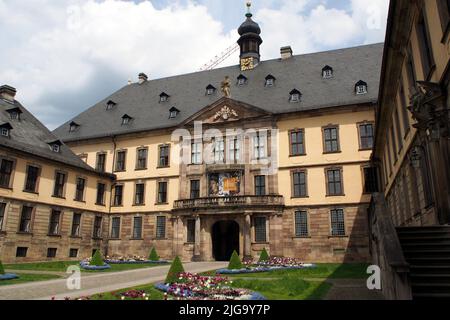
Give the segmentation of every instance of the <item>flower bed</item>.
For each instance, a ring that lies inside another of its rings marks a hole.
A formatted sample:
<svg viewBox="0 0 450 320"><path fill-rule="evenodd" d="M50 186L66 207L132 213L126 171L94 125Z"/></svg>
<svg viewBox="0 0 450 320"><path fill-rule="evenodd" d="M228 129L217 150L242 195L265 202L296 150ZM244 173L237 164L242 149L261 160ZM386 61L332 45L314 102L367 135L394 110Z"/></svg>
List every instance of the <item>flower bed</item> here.
<svg viewBox="0 0 450 320"><path fill-rule="evenodd" d="M247 267L240 269L220 269L216 271L216 274L240 274L251 273L268 272L278 270L301 269L310 268L314 268L317 266L313 264L308 264L302 263L297 260L293 258L272 257L267 261L261 262L257 262L255 265L252 260L246 260L242 263Z"/></svg>
<svg viewBox="0 0 450 320"><path fill-rule="evenodd" d="M0 281L5 280L11 280L19 278L19 276L15 274L7 273L3 274L0 274Z"/></svg>
<svg viewBox="0 0 450 320"><path fill-rule="evenodd" d="M147 259L139 256L134 256L132 257L107 257L104 261L108 264L165 264L170 263L166 260L160 260L156 261Z"/></svg>
<svg viewBox="0 0 450 320"><path fill-rule="evenodd" d="M90 261L88 260L84 260L80 262L80 267L83 269L93 271L97 271L111 269L111 267L110 265L106 263L102 266L98 266L90 265Z"/></svg>
<svg viewBox="0 0 450 320"><path fill-rule="evenodd" d="M224 277L207 277L189 273L181 273L179 276L179 282L170 284L159 284L155 285L156 288L166 293L166 299L170 298L180 300L266 300L261 294L245 289L240 289L232 288L229 286L233 282Z"/></svg>

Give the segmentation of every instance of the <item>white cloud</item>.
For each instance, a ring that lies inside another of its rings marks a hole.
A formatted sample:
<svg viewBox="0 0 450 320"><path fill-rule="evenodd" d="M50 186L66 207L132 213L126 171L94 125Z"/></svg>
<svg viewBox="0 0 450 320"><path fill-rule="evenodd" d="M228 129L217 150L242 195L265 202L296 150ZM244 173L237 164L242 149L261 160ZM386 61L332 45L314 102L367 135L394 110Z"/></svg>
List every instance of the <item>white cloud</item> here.
<svg viewBox="0 0 450 320"><path fill-rule="evenodd" d="M191 2L171 1L169 5L158 11L150 1L88 0L67 0L63 1L41 0L0 0L0 29L2 41L0 45L0 84L6 83L17 87L19 99L52 129L126 83L129 78L136 80L138 72L145 72L152 78L195 71L204 63L237 40L236 30L225 32L223 24L213 18L207 6ZM372 13L379 7L382 18L381 28L373 29L373 22L368 24L368 9L366 0L351 0L351 12L329 8L322 1L311 10L305 10L315 2L304 0L276 0L278 10L274 8L275 0L260 0L268 5L254 13L254 19L261 24L264 43L262 49L263 59L278 57L280 46L293 45L295 54L383 40L385 14L388 0L373 0ZM237 63L237 53L226 61L224 65Z"/></svg>

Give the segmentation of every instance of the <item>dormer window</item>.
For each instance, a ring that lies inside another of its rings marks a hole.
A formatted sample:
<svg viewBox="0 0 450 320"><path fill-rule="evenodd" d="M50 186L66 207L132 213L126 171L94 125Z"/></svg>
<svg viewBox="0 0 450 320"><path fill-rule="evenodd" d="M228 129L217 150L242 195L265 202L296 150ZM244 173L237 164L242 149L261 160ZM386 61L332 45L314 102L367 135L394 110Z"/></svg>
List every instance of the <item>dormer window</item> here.
<svg viewBox="0 0 450 320"><path fill-rule="evenodd" d="M79 129L80 125L75 122L71 122L69 126L69 132L75 132Z"/></svg>
<svg viewBox="0 0 450 320"><path fill-rule="evenodd" d="M114 102L115 101L109 100L106 104L106 110L111 110L118 104Z"/></svg>
<svg viewBox="0 0 450 320"><path fill-rule="evenodd" d="M174 107L169 110L170 112L170 119L173 119L177 117L180 111L176 108Z"/></svg>
<svg viewBox="0 0 450 320"><path fill-rule="evenodd" d="M274 76L270 75L268 75L265 79L265 87L269 87L274 86L275 82L275 80L276 80Z"/></svg>
<svg viewBox="0 0 450 320"><path fill-rule="evenodd" d="M122 125L126 125L130 124L133 118L126 114L122 117Z"/></svg>
<svg viewBox="0 0 450 320"><path fill-rule="evenodd" d="M295 89L290 92L290 102L293 103L297 103L301 101L301 97L302 95L300 91L296 89Z"/></svg>
<svg viewBox="0 0 450 320"><path fill-rule="evenodd" d="M329 79L333 77L333 68L327 65L322 69L322 75L323 79Z"/></svg>
<svg viewBox="0 0 450 320"><path fill-rule="evenodd" d="M242 86L246 84L248 79L243 75L242 74L238 76L237 81L238 86Z"/></svg>
<svg viewBox="0 0 450 320"><path fill-rule="evenodd" d="M163 103L168 101L169 99L169 95L164 92L160 94L160 103Z"/></svg>
<svg viewBox="0 0 450 320"><path fill-rule="evenodd" d="M216 92L216 88L210 84L210 86L209 84L206 88L206 95L212 95Z"/></svg>
<svg viewBox="0 0 450 320"><path fill-rule="evenodd" d="M0 132L1 136L6 137L10 137L10 130L12 130L12 126L8 123L6 123L0 126Z"/></svg>
<svg viewBox="0 0 450 320"><path fill-rule="evenodd" d="M61 151L62 142L59 140L55 140L57 141L53 141L48 143L52 151L56 153L60 153Z"/></svg>
<svg viewBox="0 0 450 320"><path fill-rule="evenodd" d="M361 95L369 93L368 92L368 88L367 83L361 80L355 85L355 92L357 95Z"/></svg>
<svg viewBox="0 0 450 320"><path fill-rule="evenodd" d="M20 121L20 114L23 112L19 109L21 108L15 107L17 108L13 108L8 110L5 110L9 113L11 120L15 120Z"/></svg>

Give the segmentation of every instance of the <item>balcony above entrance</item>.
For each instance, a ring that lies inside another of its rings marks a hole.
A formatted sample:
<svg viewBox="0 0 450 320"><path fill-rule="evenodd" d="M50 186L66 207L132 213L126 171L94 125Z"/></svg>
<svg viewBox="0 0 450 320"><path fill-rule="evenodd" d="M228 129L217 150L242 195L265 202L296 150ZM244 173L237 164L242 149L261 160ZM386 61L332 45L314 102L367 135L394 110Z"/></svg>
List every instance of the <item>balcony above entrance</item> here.
<svg viewBox="0 0 450 320"><path fill-rule="evenodd" d="M284 207L284 197L279 195L255 196L247 195L249 196L236 196L214 197L191 199L181 200L175 201L174 206L174 210L195 209L211 209L230 208L237 207L241 208L272 207Z"/></svg>

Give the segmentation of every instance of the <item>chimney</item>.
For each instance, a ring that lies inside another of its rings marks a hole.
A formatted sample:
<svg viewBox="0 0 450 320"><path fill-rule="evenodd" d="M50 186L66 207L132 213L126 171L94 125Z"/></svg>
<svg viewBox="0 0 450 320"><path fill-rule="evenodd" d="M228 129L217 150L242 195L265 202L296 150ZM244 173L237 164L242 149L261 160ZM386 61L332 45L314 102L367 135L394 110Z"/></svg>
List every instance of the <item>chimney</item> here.
<svg viewBox="0 0 450 320"><path fill-rule="evenodd" d="M293 52L291 46L285 46L280 49L281 53L281 59L284 60L291 58L293 56Z"/></svg>
<svg viewBox="0 0 450 320"><path fill-rule="evenodd" d="M0 98L10 102L14 102L15 101L16 89L12 87L7 85L4 85L0 87Z"/></svg>
<svg viewBox="0 0 450 320"><path fill-rule="evenodd" d="M148 79L148 76L146 74L142 73L140 73L138 77L139 79L138 83L141 84L145 83Z"/></svg>

